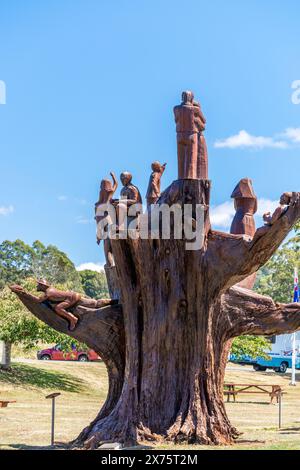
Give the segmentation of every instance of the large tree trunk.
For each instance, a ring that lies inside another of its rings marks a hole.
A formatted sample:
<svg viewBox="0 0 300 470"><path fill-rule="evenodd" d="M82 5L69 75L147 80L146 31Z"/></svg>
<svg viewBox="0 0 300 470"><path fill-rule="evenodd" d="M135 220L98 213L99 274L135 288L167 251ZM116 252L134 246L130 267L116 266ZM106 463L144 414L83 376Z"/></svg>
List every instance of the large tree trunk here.
<svg viewBox="0 0 300 470"><path fill-rule="evenodd" d="M257 295L248 290L233 286L254 272L268 260L300 216L300 201L294 204L274 225L256 233L252 242L240 236L211 231L209 220L209 182L197 180L180 180L175 182L163 193L160 203L203 204L205 211L205 226L203 249L196 251L186 251L185 240L120 239L111 241L121 295L123 311L109 323L109 315L114 316L115 309L107 310L106 321L109 325L109 329L103 330L101 309L95 313L87 309L85 315L73 333L64 331L84 341L101 354L101 348L105 350L104 359L107 363L110 377L117 377L109 391L107 403L96 419L81 434L75 442L77 446L84 445L88 448L95 448L103 441L118 441L128 445L147 439L163 439L180 442L211 444L231 444L238 434L228 420L223 401L223 383L228 353L232 339L242 334L274 334L300 329L299 305L288 306L275 304L270 298ZM34 308L27 303L28 308L41 318L60 329L66 323L48 311L40 312L41 305ZM99 334L109 335L110 340L100 339ZM118 335L111 336L110 332L117 329ZM124 356L124 338L126 352Z"/></svg>

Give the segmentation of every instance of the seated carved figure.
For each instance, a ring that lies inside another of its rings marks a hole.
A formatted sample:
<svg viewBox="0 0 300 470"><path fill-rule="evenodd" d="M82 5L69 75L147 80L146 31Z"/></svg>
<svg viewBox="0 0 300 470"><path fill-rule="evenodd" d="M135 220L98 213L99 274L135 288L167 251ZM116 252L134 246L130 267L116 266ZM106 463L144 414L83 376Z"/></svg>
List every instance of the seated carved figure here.
<svg viewBox="0 0 300 470"><path fill-rule="evenodd" d="M142 199L139 190L136 186L132 184L132 174L128 172L123 172L120 176L121 181L123 185L120 195L120 199L112 199L111 204L115 206L118 223L119 227L123 225L125 217L127 214L130 207L135 204L142 204Z"/></svg>
<svg viewBox="0 0 300 470"><path fill-rule="evenodd" d="M80 305L89 308L100 308L108 305L112 305L118 303L118 300L106 299L99 299L99 300L84 298L78 293L70 291L61 291L51 286L45 279L37 281L37 290L44 293L39 297L25 291L21 286L17 285L10 286L10 289L17 294L21 293L34 302L41 303L47 301L49 302L57 315L67 320L69 323L70 332L74 330L78 322L78 318L72 313L66 310Z"/></svg>

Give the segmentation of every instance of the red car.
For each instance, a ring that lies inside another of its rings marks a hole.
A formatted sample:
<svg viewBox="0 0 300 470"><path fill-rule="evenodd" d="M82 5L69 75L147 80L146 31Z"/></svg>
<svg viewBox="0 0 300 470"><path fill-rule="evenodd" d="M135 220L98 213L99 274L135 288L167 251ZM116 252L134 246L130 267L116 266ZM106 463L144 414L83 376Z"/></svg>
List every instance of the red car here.
<svg viewBox="0 0 300 470"><path fill-rule="evenodd" d="M58 344L54 346L54 347L42 350L37 352L37 360L61 360L86 362L89 361L96 361L100 360L100 356L94 351L90 349L86 351L77 351L75 347L73 350L67 352L62 350L61 346Z"/></svg>

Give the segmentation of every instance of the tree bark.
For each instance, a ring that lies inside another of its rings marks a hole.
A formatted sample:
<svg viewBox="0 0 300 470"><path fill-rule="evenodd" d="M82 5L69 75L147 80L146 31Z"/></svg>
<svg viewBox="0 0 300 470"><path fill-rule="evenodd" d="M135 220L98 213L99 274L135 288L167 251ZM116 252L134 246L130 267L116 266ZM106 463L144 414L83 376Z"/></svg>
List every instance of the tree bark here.
<svg viewBox="0 0 300 470"><path fill-rule="evenodd" d="M209 444L231 444L239 433L229 422L223 402L223 383L228 353L233 337L245 334L273 334L293 331L300 328L299 306L276 304L268 297L259 296L248 290L232 286L256 271L268 260L300 216L300 202L294 203L284 215L271 226L257 232L252 241L246 241L244 237L211 231L209 219L209 182L198 180L180 180L175 182L163 193L159 203L176 204L203 204L205 212L204 243L200 251L186 251L186 240L125 239L111 240L123 310L123 323L114 308L101 309L95 313L80 311L81 321L73 333L68 332L64 322L64 332L85 342L102 355L114 380L110 386L107 403L101 413L76 441L76 445L94 449L103 441L118 441L128 445L147 439L153 440L162 439L178 442ZM63 320L54 317L53 312L46 307L27 305L32 312L59 330ZM105 320L108 324L110 315L114 316L113 325L103 331L102 322L104 309L107 313ZM100 335L107 334L111 339L102 338L104 353L99 348ZM110 336L116 327L119 334Z"/></svg>

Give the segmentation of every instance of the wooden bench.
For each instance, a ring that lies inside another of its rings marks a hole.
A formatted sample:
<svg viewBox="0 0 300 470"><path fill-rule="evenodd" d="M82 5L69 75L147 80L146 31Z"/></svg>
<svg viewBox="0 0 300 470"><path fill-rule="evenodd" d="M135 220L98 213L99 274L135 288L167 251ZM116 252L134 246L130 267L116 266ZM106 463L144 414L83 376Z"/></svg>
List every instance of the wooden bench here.
<svg viewBox="0 0 300 470"><path fill-rule="evenodd" d="M277 404L279 401L279 399L284 393L281 386L272 384L246 384L224 383L224 393L227 397L227 402L229 402L231 397L233 397L233 401L236 402L236 397L239 393L256 394L268 394L270 397L270 402L271 404L276 397Z"/></svg>
<svg viewBox="0 0 300 470"><path fill-rule="evenodd" d="M5 408L9 405L8 404L12 403L16 403L16 401L2 400L0 400L0 408Z"/></svg>

